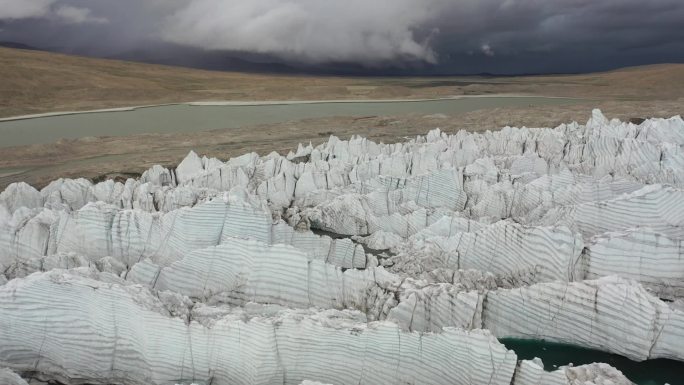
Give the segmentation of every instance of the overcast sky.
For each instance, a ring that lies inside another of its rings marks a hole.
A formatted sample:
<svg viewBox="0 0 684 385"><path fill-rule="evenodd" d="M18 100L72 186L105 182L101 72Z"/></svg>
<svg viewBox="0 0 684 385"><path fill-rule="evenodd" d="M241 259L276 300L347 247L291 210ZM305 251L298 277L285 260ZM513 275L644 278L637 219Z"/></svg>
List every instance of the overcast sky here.
<svg viewBox="0 0 684 385"><path fill-rule="evenodd" d="M640 64L684 61L684 0L0 0L0 41L10 41L65 52L212 67L230 66L230 56L315 70L347 68L375 73L389 72L450 73L518 73L583 72Z"/></svg>

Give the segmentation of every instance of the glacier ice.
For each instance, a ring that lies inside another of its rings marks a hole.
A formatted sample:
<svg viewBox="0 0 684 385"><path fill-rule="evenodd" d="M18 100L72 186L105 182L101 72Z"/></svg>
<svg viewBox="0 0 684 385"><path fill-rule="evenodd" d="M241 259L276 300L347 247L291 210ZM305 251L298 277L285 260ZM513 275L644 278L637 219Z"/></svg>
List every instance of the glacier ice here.
<svg viewBox="0 0 684 385"><path fill-rule="evenodd" d="M31 373L66 383L196 384L346 383L555 384L630 384L618 370L599 363L546 371L541 360L520 360L496 338L541 339L608 351L639 361L658 357L684 361L684 122L681 118L649 119L639 125L606 118L596 109L586 125L571 123L552 128L504 128L498 131L445 133L436 129L402 143L382 144L357 136L345 141L334 136L319 146L301 145L287 156L248 154L225 161L190 153L176 168L152 167L138 179L94 183L85 179L58 179L39 191L20 181L0 192L0 369L1 381L21 383L18 374Z"/></svg>

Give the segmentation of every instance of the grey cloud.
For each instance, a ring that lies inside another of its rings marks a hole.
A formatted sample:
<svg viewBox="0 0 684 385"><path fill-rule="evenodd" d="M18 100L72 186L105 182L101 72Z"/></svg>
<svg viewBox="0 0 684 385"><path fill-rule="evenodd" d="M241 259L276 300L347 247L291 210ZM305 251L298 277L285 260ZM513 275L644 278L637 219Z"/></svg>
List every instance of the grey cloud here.
<svg viewBox="0 0 684 385"><path fill-rule="evenodd" d="M163 37L173 42L199 46L206 48L256 52L274 54L290 59L296 59L310 62L349 61L368 63L406 58L436 62L436 54L429 46L429 40L418 41L412 29L425 24L435 17L435 0L350 0L342 1L308 0L194 0L187 4L170 17L163 30Z"/></svg>
<svg viewBox="0 0 684 385"><path fill-rule="evenodd" d="M485 55L491 57L495 56L495 53L491 46L488 44L482 44L480 48L481 52Z"/></svg>
<svg viewBox="0 0 684 385"><path fill-rule="evenodd" d="M93 23L104 23L108 22L107 18L94 16L89 8L68 5L54 6L58 0L0 0L0 20L14 20L31 18L38 19L49 19L70 24Z"/></svg>
<svg viewBox="0 0 684 385"><path fill-rule="evenodd" d="M101 17L96 17L92 15L92 11L87 8L76 7L67 5L63 5L65 6L61 6L54 11L54 15L64 22L69 23L75 24L88 23L92 23L99 24L108 22L108 19Z"/></svg>
<svg viewBox="0 0 684 385"><path fill-rule="evenodd" d="M57 0L0 0L0 19L19 19L35 17L43 17L49 13L51 4Z"/></svg>
<svg viewBox="0 0 684 385"><path fill-rule="evenodd" d="M358 71L380 71L391 68L406 72L435 73L482 73L577 72L659 62L684 61L684 1L677 0L346 0L0 0L0 41L14 41L71 52L218 68L222 51L226 55L297 66L306 69L337 69L340 62ZM71 12L71 19L79 24L67 23L56 15L65 6L89 11Z"/></svg>

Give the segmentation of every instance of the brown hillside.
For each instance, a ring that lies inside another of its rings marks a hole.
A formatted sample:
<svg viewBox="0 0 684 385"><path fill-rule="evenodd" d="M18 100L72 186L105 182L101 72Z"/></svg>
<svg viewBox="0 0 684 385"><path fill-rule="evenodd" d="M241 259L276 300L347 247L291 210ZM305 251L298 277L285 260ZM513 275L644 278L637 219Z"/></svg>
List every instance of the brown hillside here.
<svg viewBox="0 0 684 385"><path fill-rule="evenodd" d="M518 77L502 78L456 77L408 78L365 78L267 75L209 71L66 55L37 51L0 48L0 117L58 111L85 110L140 105L209 100L296 100L421 98L481 94L519 94L629 100L675 99L684 95L684 64L655 65L587 75Z"/></svg>

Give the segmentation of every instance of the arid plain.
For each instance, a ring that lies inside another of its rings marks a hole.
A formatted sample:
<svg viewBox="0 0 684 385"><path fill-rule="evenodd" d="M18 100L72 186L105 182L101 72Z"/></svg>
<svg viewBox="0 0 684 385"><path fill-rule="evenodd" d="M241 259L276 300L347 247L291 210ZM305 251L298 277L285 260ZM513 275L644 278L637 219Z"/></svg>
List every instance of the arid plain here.
<svg viewBox="0 0 684 385"><path fill-rule="evenodd" d="M492 108L466 112L424 115L412 113L389 116L339 116L299 120L190 133L147 134L66 139L54 143L0 148L0 189L20 179L39 187L59 177L86 177L94 179L135 175L155 164L176 165L190 149L222 159L252 151L265 154L274 150L285 154L299 143L320 143L332 134L344 138L356 134L386 142L424 133L437 126L446 131L496 129L507 125L522 126L551 126L570 121L586 121L593 107L601 108L608 117L626 120L650 117L667 117L684 113L684 64L670 64L636 67L594 74L510 77L440 77L406 78L291 76L218 72L70 56L43 52L0 48L0 117L67 111L80 111L131 106L204 101L268 101L413 99L495 95L565 97L580 99L576 103L561 106Z"/></svg>

